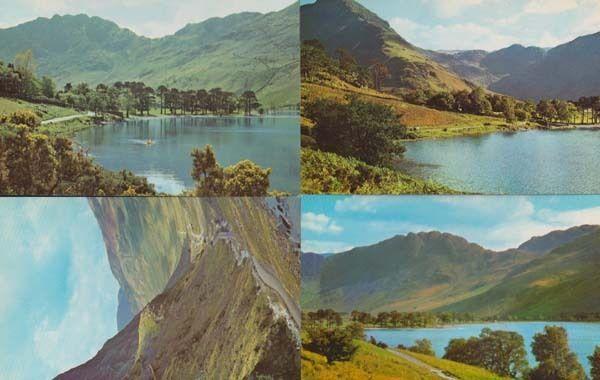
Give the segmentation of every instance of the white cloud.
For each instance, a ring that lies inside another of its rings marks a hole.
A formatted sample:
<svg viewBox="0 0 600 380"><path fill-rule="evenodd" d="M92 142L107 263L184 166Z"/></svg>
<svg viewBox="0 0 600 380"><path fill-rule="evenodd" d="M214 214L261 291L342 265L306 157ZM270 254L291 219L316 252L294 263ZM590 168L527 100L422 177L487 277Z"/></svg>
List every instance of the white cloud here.
<svg viewBox="0 0 600 380"><path fill-rule="evenodd" d="M321 254L345 252L353 248L353 247L345 242L339 241L332 241L310 240L302 240L302 252L309 252Z"/></svg>
<svg viewBox="0 0 600 380"><path fill-rule="evenodd" d="M386 201L386 197L364 196L353 196L338 200L337 200L335 204L335 212L358 212L375 213L377 208L381 203Z"/></svg>
<svg viewBox="0 0 600 380"><path fill-rule="evenodd" d="M525 13L538 14L556 14L561 13L572 10L577 8L578 4L578 0L529 0L525 5L523 10Z"/></svg>
<svg viewBox="0 0 600 380"><path fill-rule="evenodd" d="M460 14L465 10L471 7L483 4L485 2L491 0L421 0L426 4L430 4L432 9L438 17L445 18L449 18L454 17Z"/></svg>
<svg viewBox="0 0 600 380"><path fill-rule="evenodd" d="M302 214L302 218L301 222L302 228L313 232L320 233L331 233L335 234L343 232L343 228L340 226L333 220L325 214L316 214L311 212L307 212Z"/></svg>

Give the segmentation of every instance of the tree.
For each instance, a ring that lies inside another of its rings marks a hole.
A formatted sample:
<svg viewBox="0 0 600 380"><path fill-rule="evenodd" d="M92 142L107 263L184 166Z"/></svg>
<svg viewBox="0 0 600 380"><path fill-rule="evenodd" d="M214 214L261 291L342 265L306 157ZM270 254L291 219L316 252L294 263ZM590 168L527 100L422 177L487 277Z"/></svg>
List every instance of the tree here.
<svg viewBox="0 0 600 380"><path fill-rule="evenodd" d="M508 376L515 378L524 373L527 367L526 352L524 346L524 340L522 336L514 332L502 331L494 331L485 327L478 337L472 337L468 339L452 339L449 343L445 350L444 359L451 360L485 368L502 376Z"/></svg>
<svg viewBox="0 0 600 380"><path fill-rule="evenodd" d="M408 348L408 350L413 352L431 356L435 356L435 352L433 349L432 343L430 340L426 339L419 339L421 340L416 340L414 345Z"/></svg>
<svg viewBox="0 0 600 380"><path fill-rule="evenodd" d="M555 107L553 103L547 100L540 100L536 108L536 111L541 118L545 121L547 125L554 120L557 116L557 112Z"/></svg>
<svg viewBox="0 0 600 380"><path fill-rule="evenodd" d="M54 83L52 79L46 76L42 76L41 86L41 90L42 94L43 95L48 98L52 98L54 97L56 92L56 88Z"/></svg>
<svg viewBox="0 0 600 380"><path fill-rule="evenodd" d="M212 146L206 145L203 151L197 148L192 151L193 163L193 167L191 175L197 184L196 189L196 196L215 196L223 194L223 178L224 176L222 168L218 165Z"/></svg>
<svg viewBox="0 0 600 380"><path fill-rule="evenodd" d="M507 123L513 123L516 119L515 106L515 102L512 98L506 97L504 97L502 101L502 106L501 106L503 114Z"/></svg>
<svg viewBox="0 0 600 380"><path fill-rule="evenodd" d="M476 87L469 95L470 105L470 111L475 114L482 115L489 115L492 111L492 106L489 100L488 100L484 89L480 87Z"/></svg>
<svg viewBox="0 0 600 380"><path fill-rule="evenodd" d="M327 358L328 363L332 363L335 361L349 361L358 348L358 347L353 340L353 332L340 327L329 329L320 326L313 328L307 330L308 342L304 345L306 349L324 356Z"/></svg>
<svg viewBox="0 0 600 380"><path fill-rule="evenodd" d="M558 326L546 326L543 333L539 333L534 336L532 344L532 351L539 365L531 371L529 375L529 380L582 380L586 378L585 371L578 361L575 353L571 352L568 343L568 337L565 329Z"/></svg>
<svg viewBox="0 0 600 380"><path fill-rule="evenodd" d="M432 97L427 101L427 105L432 108L447 111L453 110L455 107L455 101L454 97L451 93L447 92L442 92L437 94Z"/></svg>
<svg viewBox="0 0 600 380"><path fill-rule="evenodd" d="M590 356L588 358L591 368L591 376L592 380L600 380L600 346L596 346L594 353Z"/></svg>
<svg viewBox="0 0 600 380"><path fill-rule="evenodd" d="M362 101L357 97L352 96L347 99L347 104L332 100L323 100L305 105L307 116L315 122L314 135L321 150L333 152L346 157L351 156L372 165L378 165L383 166L390 165L395 158L402 155L405 149L398 141L406 135L406 128L400 124L398 116L391 107L375 103Z"/></svg>
<svg viewBox="0 0 600 380"><path fill-rule="evenodd" d="M371 66L371 72L373 77L373 81L376 90L381 91L383 84L384 80L390 77L390 72L388 68L385 64L378 62Z"/></svg>
<svg viewBox="0 0 600 380"><path fill-rule="evenodd" d="M270 185L269 177L271 172L271 168L265 169L248 160L241 161L234 165L223 169L218 163L211 145L206 145L204 149L194 149L191 154L193 158L193 168L191 174L192 178L196 181L196 196L266 196Z"/></svg>
<svg viewBox="0 0 600 380"><path fill-rule="evenodd" d="M244 106L244 114L247 116L251 116L252 112L252 110L256 109L260 107L260 103L258 101L256 94L252 91L246 91L242 94L241 98Z"/></svg>

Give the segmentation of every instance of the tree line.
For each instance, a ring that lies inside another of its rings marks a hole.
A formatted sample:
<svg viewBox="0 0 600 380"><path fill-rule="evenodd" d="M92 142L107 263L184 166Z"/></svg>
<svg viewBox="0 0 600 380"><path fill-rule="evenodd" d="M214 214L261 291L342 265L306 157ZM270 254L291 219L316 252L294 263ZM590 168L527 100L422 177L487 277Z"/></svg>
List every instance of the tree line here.
<svg viewBox="0 0 600 380"><path fill-rule="evenodd" d="M254 91L248 90L239 95L219 88L192 90L183 90L162 85L156 88L147 85L143 82L116 82L111 85L101 83L94 87L84 82L76 84L68 83L59 90L54 81L46 76L38 78L35 73L37 67L32 51L28 50L17 54L13 63L6 64L0 61L0 96L58 105L92 111L99 114L107 113L129 117L130 113L144 114L149 115L152 108L160 108L160 114L209 114L226 115L242 112L249 117L255 111L262 115L264 111Z"/></svg>
<svg viewBox="0 0 600 380"><path fill-rule="evenodd" d="M445 348L444 359L483 368L500 376L526 380L586 380L587 376L575 353L570 350L567 332L562 326L545 326L544 331L534 335L530 348L538 364L531 369L528 364L524 338L519 333L485 328L476 337L451 339ZM328 363L350 360L358 348L355 340L365 340L364 325L359 321L369 317L365 313L351 313L353 323L342 324L340 314L331 309L326 309L307 313L303 317L303 347L308 350L326 356ZM410 348L400 344L396 348L426 355L435 356L432 343L426 339L418 339ZM587 357L591 367L591 380L600 380L600 345ZM368 342L386 350L388 345L371 337Z"/></svg>

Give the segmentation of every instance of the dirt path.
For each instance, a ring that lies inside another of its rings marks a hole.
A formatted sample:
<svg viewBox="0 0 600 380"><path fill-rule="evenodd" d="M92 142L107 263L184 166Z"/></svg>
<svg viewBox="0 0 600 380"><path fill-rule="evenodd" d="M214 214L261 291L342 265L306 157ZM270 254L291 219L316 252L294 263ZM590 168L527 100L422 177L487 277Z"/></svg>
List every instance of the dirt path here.
<svg viewBox="0 0 600 380"><path fill-rule="evenodd" d="M86 114L81 114L62 117L50 119L48 120L42 121L41 125L57 123L71 120L85 117L89 117L94 116L94 112L89 112Z"/></svg>
<svg viewBox="0 0 600 380"><path fill-rule="evenodd" d="M290 314L297 326L300 327L301 323L301 313L300 308L297 302L295 302L285 289L282 286L278 278L274 275L257 260L253 256L252 258L253 264L256 271L261 280L270 288L274 290L283 299Z"/></svg>
<svg viewBox="0 0 600 380"><path fill-rule="evenodd" d="M388 351L414 364L427 369L432 373L437 376L441 379L448 380L458 380L457 378L447 375L441 370L419 360L411 356L399 351L391 349L388 349Z"/></svg>

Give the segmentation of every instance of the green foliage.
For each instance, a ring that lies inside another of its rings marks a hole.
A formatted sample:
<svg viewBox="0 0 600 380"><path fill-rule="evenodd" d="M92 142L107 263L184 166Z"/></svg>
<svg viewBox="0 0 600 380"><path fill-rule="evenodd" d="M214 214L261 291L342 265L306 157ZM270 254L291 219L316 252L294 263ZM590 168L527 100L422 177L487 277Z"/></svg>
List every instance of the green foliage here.
<svg viewBox="0 0 600 380"><path fill-rule="evenodd" d="M303 348L322 355L327 358L328 364L336 361L349 361L357 350L358 348L354 341L353 337L355 333L354 330L339 327L333 328L328 328L320 326L307 329L307 342L303 344Z"/></svg>
<svg viewBox="0 0 600 380"><path fill-rule="evenodd" d="M306 116L315 122L314 136L320 149L347 157L353 157L372 165L390 165L393 159L402 155L406 149L397 141L405 137L406 128L399 123L399 118L391 107L375 103L363 101L354 96L349 98L347 104L325 99L305 105Z"/></svg>
<svg viewBox="0 0 600 380"><path fill-rule="evenodd" d="M446 348L444 359L460 362L484 368L502 376L508 376L515 378L525 373L527 366L526 352L523 337L517 333L505 331L494 331L485 327L482 331L479 337L472 337L468 339L452 339Z"/></svg>
<svg viewBox="0 0 600 380"><path fill-rule="evenodd" d="M270 168L264 169L249 160L245 160L223 169L218 163L211 145L207 145L204 150L194 149L191 155L193 158L193 167L191 175L197 184L195 192L197 196L266 196L270 185L269 177L271 172Z"/></svg>
<svg viewBox="0 0 600 380"><path fill-rule="evenodd" d="M372 166L353 158L345 158L333 153L328 153L307 149L302 149L301 156L302 165L301 169L302 193L307 194L320 194L324 193L337 194L447 194L456 192L446 187L430 182L418 180L389 169Z"/></svg>
<svg viewBox="0 0 600 380"><path fill-rule="evenodd" d="M546 326L543 333L539 333L534 336L532 344L532 351L539 365L529 373L529 380L582 380L586 379L585 371L578 361L575 353L571 352L568 343L567 331L564 328L556 326Z"/></svg>
<svg viewBox="0 0 600 380"><path fill-rule="evenodd" d="M268 108L299 104L299 32L298 5L294 4L286 9L264 15L256 13L245 13L188 25L173 35L157 39L150 39L136 35L128 29L121 28L111 21L85 15L67 16L58 16L47 19L41 18L16 27L0 30L0 59L11 60L22 49L31 49L38 61L38 73L54 78L60 86L70 83L86 82L95 85L109 78L116 81L136 79L154 87L162 84L183 89L209 88L220 87L238 95L249 89L253 89Z"/></svg>
<svg viewBox="0 0 600 380"><path fill-rule="evenodd" d="M51 137L36 132L40 122L36 115L27 110L9 115L0 127L0 193L14 195L84 195L88 196L103 195L155 195L153 187L144 179L134 176L128 172L114 173L108 172L93 163L83 152L74 150L71 141L63 138Z"/></svg>
<svg viewBox="0 0 600 380"><path fill-rule="evenodd" d="M408 348L409 351L426 355L431 356L435 356L435 352L431 341L427 339L418 339L420 340L416 340L414 345Z"/></svg>
<svg viewBox="0 0 600 380"><path fill-rule="evenodd" d="M588 358L591 368L591 376L592 380L600 380L600 346L596 346L594 353L590 356Z"/></svg>

